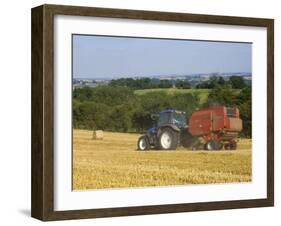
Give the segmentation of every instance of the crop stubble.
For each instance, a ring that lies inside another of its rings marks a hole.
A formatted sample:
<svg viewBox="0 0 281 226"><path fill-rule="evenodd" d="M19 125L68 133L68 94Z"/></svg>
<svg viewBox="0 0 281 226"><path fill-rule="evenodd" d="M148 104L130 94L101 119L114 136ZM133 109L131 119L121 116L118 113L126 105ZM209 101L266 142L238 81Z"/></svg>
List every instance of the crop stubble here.
<svg viewBox="0 0 281 226"><path fill-rule="evenodd" d="M136 151L136 145L139 135L137 134L104 132L104 140L92 140L92 131L80 130L73 130L73 190L134 187L157 186L179 185L192 184L227 183L240 182L250 182L252 173L251 143L251 139L241 139L238 144L238 150L234 151L192 151L181 147L174 151L158 151L154 150L144 152Z"/></svg>

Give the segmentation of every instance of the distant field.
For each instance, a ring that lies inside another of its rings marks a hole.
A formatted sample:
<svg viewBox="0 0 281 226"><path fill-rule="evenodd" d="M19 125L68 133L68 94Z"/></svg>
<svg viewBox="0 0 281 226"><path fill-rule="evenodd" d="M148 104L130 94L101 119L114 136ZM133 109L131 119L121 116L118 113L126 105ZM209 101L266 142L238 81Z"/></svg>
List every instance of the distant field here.
<svg viewBox="0 0 281 226"><path fill-rule="evenodd" d="M135 187L176 185L193 184L223 183L240 182L247 182L251 181L252 170L251 165L252 160L251 155L251 139L242 139L238 145L238 150L234 151L192 151L184 148L180 148L176 151L148 151L144 152L136 151L136 144L139 136L138 134L118 133L104 132L104 140L92 140L92 131L80 130L74 130L73 135L73 190L90 189Z"/></svg>
<svg viewBox="0 0 281 226"><path fill-rule="evenodd" d="M200 99L201 104L202 103L207 100L209 92L210 93L211 90L209 89L187 89L169 88L157 88L155 89L151 89L135 90L135 94L140 95L141 95L152 92L157 92L161 91L165 92L169 94L181 93L185 93L198 94Z"/></svg>

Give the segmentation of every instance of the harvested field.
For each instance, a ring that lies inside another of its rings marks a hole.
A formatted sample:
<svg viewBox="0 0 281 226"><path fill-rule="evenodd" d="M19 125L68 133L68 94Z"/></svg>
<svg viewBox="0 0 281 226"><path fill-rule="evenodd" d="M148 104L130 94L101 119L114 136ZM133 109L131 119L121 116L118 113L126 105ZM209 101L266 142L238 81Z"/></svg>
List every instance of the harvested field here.
<svg viewBox="0 0 281 226"><path fill-rule="evenodd" d="M136 145L139 135L137 134L104 132L104 136L103 140L93 140L93 131L79 130L73 130L73 186L74 190L92 189L113 188L156 186L181 185L190 184L226 183L237 182L250 182L252 169L251 166L251 139L241 139L238 145L238 150L234 151L192 151L181 147L174 151L160 151L154 150L142 152L136 150Z"/></svg>

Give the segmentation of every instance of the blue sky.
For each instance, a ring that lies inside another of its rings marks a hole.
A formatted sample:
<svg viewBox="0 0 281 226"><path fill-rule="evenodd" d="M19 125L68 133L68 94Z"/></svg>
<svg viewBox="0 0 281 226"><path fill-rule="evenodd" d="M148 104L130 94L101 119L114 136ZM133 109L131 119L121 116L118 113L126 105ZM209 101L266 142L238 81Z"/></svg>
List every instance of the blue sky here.
<svg viewBox="0 0 281 226"><path fill-rule="evenodd" d="M184 75L201 73L226 72L252 72L252 45L248 43L218 42L203 41L183 40L135 38L104 36L73 35L73 78L110 78L164 75Z"/></svg>

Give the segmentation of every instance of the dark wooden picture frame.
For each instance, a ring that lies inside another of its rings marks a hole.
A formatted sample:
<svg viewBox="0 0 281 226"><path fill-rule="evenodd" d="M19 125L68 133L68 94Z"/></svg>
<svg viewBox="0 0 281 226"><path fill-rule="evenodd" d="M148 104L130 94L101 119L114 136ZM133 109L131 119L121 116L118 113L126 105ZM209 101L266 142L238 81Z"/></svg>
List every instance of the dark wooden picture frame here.
<svg viewBox="0 0 281 226"><path fill-rule="evenodd" d="M102 8L79 7L73 6L47 5L43 5L32 9L32 122L32 188L31 213L32 217L45 221L56 220L107 217L167 213L210 210L274 206L274 19L269 19L204 15L130 10ZM54 52L54 15L87 16L149 20L164 21L187 22L214 24L265 27L267 30L267 198L263 199L255 199L232 201L224 201L197 203L184 203L163 205L128 207L62 211L54 211L54 150L53 146L54 120L53 111L54 113L54 70L53 56Z"/></svg>

